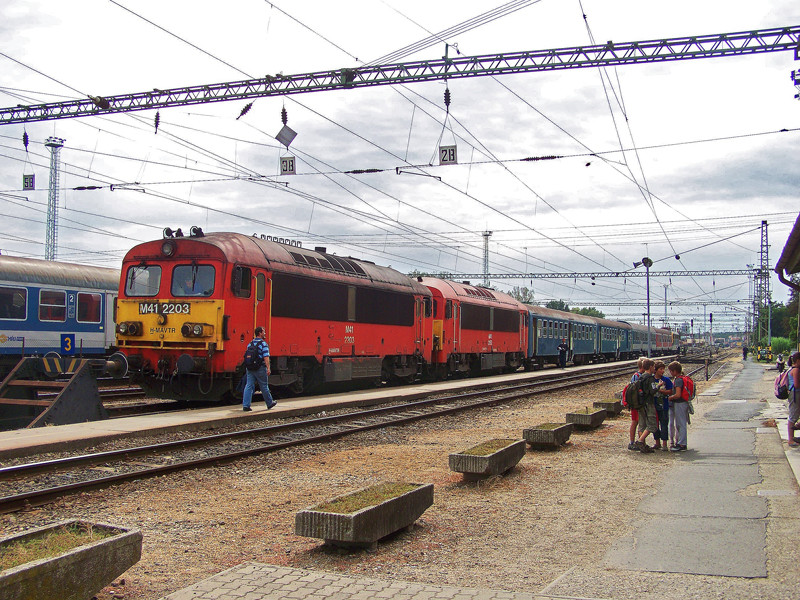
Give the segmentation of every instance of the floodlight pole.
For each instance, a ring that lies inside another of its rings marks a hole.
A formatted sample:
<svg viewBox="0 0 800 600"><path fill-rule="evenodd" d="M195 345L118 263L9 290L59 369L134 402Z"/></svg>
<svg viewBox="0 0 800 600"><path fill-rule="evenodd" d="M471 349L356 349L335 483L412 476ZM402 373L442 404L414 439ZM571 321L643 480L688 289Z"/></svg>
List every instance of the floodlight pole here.
<svg viewBox="0 0 800 600"><path fill-rule="evenodd" d="M649 270L652 265L652 260L647 257L643 257L642 262L646 268L646 283L647 305L647 316L648 338L648 358L652 358L651 341L651 323L650 300L650 293Z"/></svg>
<svg viewBox="0 0 800 600"><path fill-rule="evenodd" d="M646 285L647 307L647 324L648 334L647 356L649 359L652 355L651 336L651 325L650 302L650 294L649 271L650 267L653 265L653 261L647 257L645 257L641 260L633 263L634 268L638 268L639 266L644 265L646 269Z"/></svg>

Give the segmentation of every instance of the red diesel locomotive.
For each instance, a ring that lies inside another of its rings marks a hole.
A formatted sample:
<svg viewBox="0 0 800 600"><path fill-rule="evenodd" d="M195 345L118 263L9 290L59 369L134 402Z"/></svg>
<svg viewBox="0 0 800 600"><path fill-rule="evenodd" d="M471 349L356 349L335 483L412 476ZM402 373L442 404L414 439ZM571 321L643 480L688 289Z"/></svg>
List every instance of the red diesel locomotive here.
<svg viewBox="0 0 800 600"><path fill-rule="evenodd" d="M232 392L242 374L242 356L256 326L264 326L272 355L270 384L297 393L318 383L356 380L411 381L429 365L432 346L432 295L424 285L392 269L364 261L327 254L323 247L311 251L300 247L236 233L209 233L193 227L190 236L173 235L166 229L164 239L143 243L128 251L123 261L118 303L117 338L120 350L128 356L132 371L143 386L160 395L180 398L204 396L214 400Z"/></svg>
<svg viewBox="0 0 800 600"><path fill-rule="evenodd" d="M232 396L243 373L243 353L257 326L264 326L272 355L270 385L296 393L330 382L410 382L418 378L442 379L452 375L532 369L558 358L557 344L568 337L575 364L634 356L646 352L646 327L526 306L503 292L437 278L411 278L392 269L361 260L328 254L324 248L309 250L286 240L273 240L233 233L205 234L194 227L188 237L165 230L165 239L143 243L130 250L124 258L117 307L117 346L128 358L134 379L154 394L182 399L204 397L214 400ZM680 337L667 330L653 330L653 351L660 354L676 349Z"/></svg>
<svg viewBox="0 0 800 600"><path fill-rule="evenodd" d="M514 371L524 364L527 336L527 307L508 295L500 292L453 281L426 277L418 279L432 292L434 301L433 333L434 339L431 359L432 373L439 379L455 373L477 373L481 371Z"/></svg>

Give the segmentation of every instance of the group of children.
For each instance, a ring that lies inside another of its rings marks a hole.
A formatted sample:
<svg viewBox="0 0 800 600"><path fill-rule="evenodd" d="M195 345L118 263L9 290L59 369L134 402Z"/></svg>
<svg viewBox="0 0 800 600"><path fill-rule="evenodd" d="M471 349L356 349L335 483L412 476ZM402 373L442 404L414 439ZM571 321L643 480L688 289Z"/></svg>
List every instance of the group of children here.
<svg viewBox="0 0 800 600"><path fill-rule="evenodd" d="M639 409L631 408L630 442L627 449L648 453L658 450L678 452L687 450L687 426L689 422L690 404L684 391L685 384L681 363L674 361L667 366L664 362L641 357L638 362L638 371L631 378L632 385L639 380ZM651 447L645 442L650 434L654 435L655 445ZM668 369L672 380L663 374Z"/></svg>

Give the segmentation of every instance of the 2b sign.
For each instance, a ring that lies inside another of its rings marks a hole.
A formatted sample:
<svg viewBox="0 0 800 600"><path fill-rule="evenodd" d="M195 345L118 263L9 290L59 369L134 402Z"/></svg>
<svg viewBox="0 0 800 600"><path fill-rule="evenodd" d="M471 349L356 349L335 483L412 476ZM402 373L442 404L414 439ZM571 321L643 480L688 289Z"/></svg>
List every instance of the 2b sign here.
<svg viewBox="0 0 800 600"><path fill-rule="evenodd" d="M449 146L440 146L439 149L440 165L457 164L457 151L455 145L451 145Z"/></svg>
<svg viewBox="0 0 800 600"><path fill-rule="evenodd" d="M296 174L296 168L295 157L292 156L280 157L280 175L292 175Z"/></svg>

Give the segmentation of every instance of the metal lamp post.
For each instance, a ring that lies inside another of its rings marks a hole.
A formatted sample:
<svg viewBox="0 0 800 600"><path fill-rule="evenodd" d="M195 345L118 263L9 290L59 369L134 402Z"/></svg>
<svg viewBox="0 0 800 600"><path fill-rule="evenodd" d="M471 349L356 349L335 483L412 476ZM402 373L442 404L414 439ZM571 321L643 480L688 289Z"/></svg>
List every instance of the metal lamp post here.
<svg viewBox="0 0 800 600"><path fill-rule="evenodd" d="M650 303L650 293L649 274L649 270L653 263L653 261L647 257L645 257L641 260L633 263L634 268L637 268L643 264L646 268L646 279L647 321L648 335L647 354L648 358L651 357L651 326Z"/></svg>

